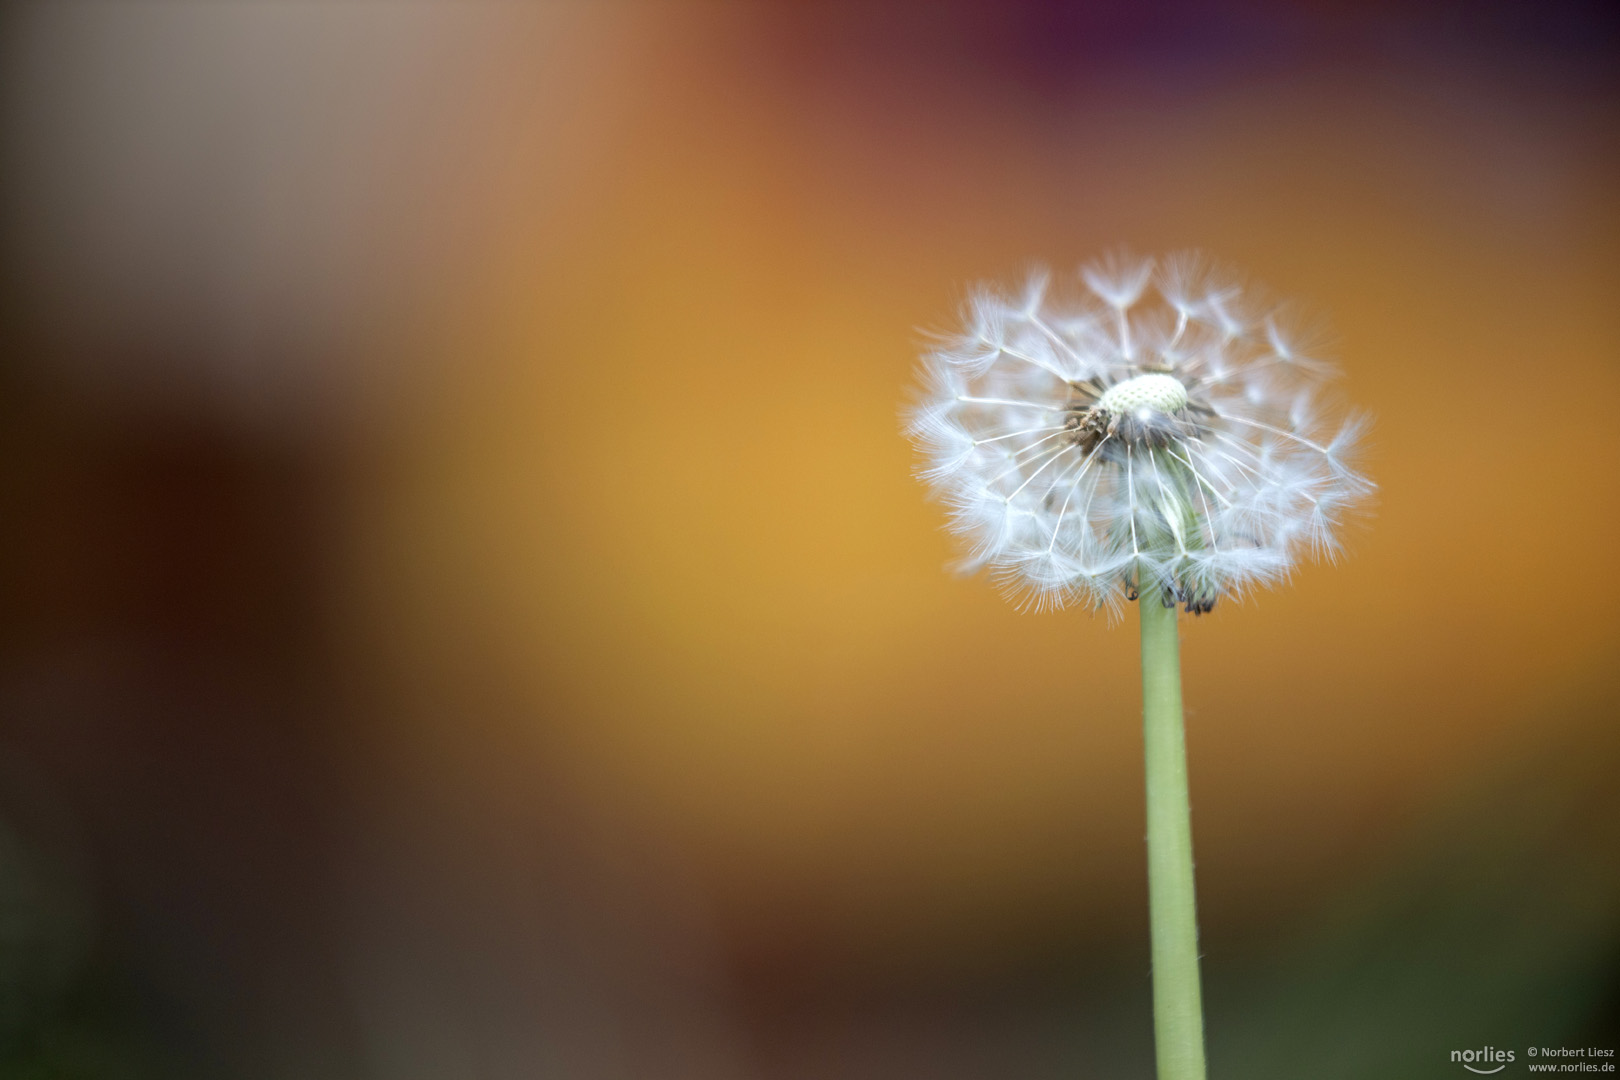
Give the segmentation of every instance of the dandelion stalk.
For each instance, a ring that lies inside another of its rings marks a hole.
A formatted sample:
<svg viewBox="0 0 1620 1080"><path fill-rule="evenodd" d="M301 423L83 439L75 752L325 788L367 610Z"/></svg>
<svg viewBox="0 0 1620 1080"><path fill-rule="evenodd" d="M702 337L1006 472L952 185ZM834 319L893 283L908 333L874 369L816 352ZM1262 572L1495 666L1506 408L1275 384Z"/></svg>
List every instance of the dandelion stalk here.
<svg viewBox="0 0 1620 1080"><path fill-rule="evenodd" d="M1180 679L1177 614L1173 599L1156 586L1140 594L1141 643L1154 1024L1158 1080L1205 1080L1205 1066L1189 801Z"/></svg>

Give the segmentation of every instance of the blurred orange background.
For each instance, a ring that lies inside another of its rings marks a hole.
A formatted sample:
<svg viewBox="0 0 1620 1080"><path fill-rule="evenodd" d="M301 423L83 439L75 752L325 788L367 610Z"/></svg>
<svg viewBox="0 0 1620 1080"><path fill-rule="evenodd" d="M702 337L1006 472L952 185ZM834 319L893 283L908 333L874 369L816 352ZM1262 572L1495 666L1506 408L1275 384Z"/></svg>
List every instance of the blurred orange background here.
<svg viewBox="0 0 1620 1080"><path fill-rule="evenodd" d="M1366 465L1381 491L1341 565L1304 567L1291 584L1182 626L1213 1076L1451 1076L1454 1048L1615 1044L1620 943L1615 814L1620 421L1599 406L1620 389L1620 221L1614 14L1589 6L1098 5L137 5L16 6L4 18L4 417L0 419L4 885L23 913L0 1054L79 1075L835 1077L1150 1076L1151 1070L1135 618L1018 614L983 580L951 578L941 510L925 502L897 418L928 330L950 329L968 287L1042 263L1064 273L1107 249L1204 249L1327 318L1346 398L1375 416Z"/></svg>

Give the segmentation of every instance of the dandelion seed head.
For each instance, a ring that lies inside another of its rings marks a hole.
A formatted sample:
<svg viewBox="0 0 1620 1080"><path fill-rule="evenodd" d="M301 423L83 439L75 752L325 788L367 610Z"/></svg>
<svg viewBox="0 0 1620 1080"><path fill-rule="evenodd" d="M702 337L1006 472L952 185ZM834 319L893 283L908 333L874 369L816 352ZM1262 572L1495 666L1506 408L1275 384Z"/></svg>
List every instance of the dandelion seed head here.
<svg viewBox="0 0 1620 1080"><path fill-rule="evenodd" d="M1036 610L1078 604L1113 612L1147 586L1161 587L1193 613L1208 611L1217 600L1285 579L1301 557L1336 558L1344 522L1373 488L1352 461L1365 419L1334 421L1319 392L1332 371L1299 344L1290 314L1270 308L1195 252L1153 260L1114 255L1084 267L1074 283L1036 273L1018 290L976 289L967 307L964 328L924 356L921 392L908 417L908 432L924 457L917 473L949 509L950 527L964 543L963 570L986 569L1022 606Z"/></svg>

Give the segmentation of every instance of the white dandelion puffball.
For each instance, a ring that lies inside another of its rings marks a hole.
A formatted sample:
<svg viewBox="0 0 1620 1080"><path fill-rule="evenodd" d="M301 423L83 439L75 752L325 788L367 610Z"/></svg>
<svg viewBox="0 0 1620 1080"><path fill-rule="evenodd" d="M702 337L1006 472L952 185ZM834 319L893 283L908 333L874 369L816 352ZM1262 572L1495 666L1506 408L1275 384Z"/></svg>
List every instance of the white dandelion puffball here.
<svg viewBox="0 0 1620 1080"><path fill-rule="evenodd" d="M1193 614L1208 611L1219 597L1283 579L1302 552L1332 557L1342 517L1373 488L1348 461L1362 425L1355 417L1330 426L1319 415L1317 397L1330 369L1298 351L1282 312L1262 304L1195 254L1153 260L1114 257L1085 266L1071 295L1062 295L1042 273L1012 295L981 287L968 303L965 330L924 356L922 393L909 415L909 433L926 458L918 473L949 507L951 527L969 546L962 569L989 567L1014 598L1035 609L1080 604L1111 609L1154 585Z"/></svg>

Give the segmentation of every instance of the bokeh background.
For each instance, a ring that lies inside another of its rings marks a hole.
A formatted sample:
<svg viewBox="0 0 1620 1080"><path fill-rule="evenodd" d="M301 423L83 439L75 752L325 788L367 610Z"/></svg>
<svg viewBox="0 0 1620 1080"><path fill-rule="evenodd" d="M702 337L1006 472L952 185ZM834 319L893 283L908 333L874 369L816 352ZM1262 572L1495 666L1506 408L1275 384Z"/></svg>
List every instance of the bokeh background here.
<svg viewBox="0 0 1620 1080"><path fill-rule="evenodd" d="M1202 4L268 3L13 3L0 17L0 1074L19 1077L466 1078L1144 1078L1152 1075L1134 618L1016 614L985 582L945 574L950 544L916 482L897 416L927 331L949 328L970 285L1043 263L1065 273L1104 250L1203 248L1326 317L1349 398L1376 416L1366 464L1381 492L1342 562L1183 626L1212 1076L1254 1078L1451 1077L1453 1049L1620 1045L1620 416L1620 21L1606 3Z"/></svg>

